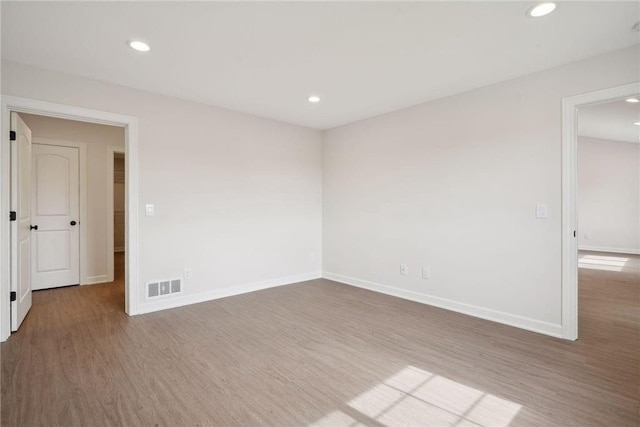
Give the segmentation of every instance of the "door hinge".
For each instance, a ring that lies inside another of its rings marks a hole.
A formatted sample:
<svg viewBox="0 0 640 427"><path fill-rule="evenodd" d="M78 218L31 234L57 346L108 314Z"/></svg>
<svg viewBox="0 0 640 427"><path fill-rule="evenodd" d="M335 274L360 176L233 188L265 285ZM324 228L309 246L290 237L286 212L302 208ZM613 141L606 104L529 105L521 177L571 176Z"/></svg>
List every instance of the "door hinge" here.
<svg viewBox="0 0 640 427"><path fill-rule="evenodd" d="M10 221L16 221L17 219L17 215L15 211L10 211Z"/></svg>
<svg viewBox="0 0 640 427"><path fill-rule="evenodd" d="M577 231L575 230L574 229L573 236L575 239L576 235Z"/></svg>
<svg viewBox="0 0 640 427"><path fill-rule="evenodd" d="M11 291L10 294L10 301L12 302L17 300L17 295L15 291Z"/></svg>
<svg viewBox="0 0 640 427"><path fill-rule="evenodd" d="M15 141L17 137L16 136L16 132L14 131L10 131L10 141Z"/></svg>

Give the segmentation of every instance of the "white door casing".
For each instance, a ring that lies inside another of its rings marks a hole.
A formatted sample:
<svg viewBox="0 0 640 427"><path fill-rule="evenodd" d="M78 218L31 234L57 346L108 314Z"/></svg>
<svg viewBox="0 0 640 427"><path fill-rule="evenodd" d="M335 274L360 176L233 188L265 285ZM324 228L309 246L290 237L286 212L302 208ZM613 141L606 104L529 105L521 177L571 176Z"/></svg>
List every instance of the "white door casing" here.
<svg viewBox="0 0 640 427"><path fill-rule="evenodd" d="M33 144L32 157L32 223L39 228L33 230L31 274L33 290L80 284L79 263L80 229L79 218L79 154L77 148L62 146Z"/></svg>
<svg viewBox="0 0 640 427"><path fill-rule="evenodd" d="M60 104L2 94L0 98L1 124L4 131L0 133L0 190L0 211L7 213L10 209L11 174L9 132L5 131L10 127L11 112L21 112L108 125L123 127L125 134L126 168L127 173L126 190L126 244L125 293L125 312L130 315L139 314L138 303L141 293L138 283L140 276L138 258L138 223L139 219L138 202L138 121L136 117L69 105ZM9 215L0 215L0 341L5 341L11 334L11 315L9 295L13 281L11 274L11 237Z"/></svg>
<svg viewBox="0 0 640 427"><path fill-rule="evenodd" d="M32 245L31 216L31 131L17 113L11 113L11 130L15 132L16 139L11 142L11 161L12 165L10 199L11 211L16 212L16 220L11 222L11 291L15 293L15 300L11 302L11 331L17 331L31 307L32 299L31 276L31 261Z"/></svg>
<svg viewBox="0 0 640 427"><path fill-rule="evenodd" d="M578 165L577 140L577 120L579 107L635 96L640 92L640 81L629 84L568 97L562 98L562 232L561 236L562 246L562 337L569 340L578 340L578 245L576 236L578 232L577 209L578 196L577 191L577 169Z"/></svg>

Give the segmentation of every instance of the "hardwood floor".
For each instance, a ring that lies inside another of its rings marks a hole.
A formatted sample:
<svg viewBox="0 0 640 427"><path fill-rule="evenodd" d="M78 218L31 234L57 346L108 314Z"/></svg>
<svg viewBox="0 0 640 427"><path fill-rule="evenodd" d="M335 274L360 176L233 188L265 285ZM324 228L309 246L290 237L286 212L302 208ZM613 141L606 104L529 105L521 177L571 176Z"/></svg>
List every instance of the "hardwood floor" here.
<svg viewBox="0 0 640 427"><path fill-rule="evenodd" d="M580 272L580 340L570 342L327 281L317 280L135 317L124 315L124 288L121 278L114 283L34 292L32 309L20 330L2 345L1 425L128 425L217 425L221 426L290 425L440 425L463 426L488 425L639 426L640 354L640 257L585 253Z"/></svg>

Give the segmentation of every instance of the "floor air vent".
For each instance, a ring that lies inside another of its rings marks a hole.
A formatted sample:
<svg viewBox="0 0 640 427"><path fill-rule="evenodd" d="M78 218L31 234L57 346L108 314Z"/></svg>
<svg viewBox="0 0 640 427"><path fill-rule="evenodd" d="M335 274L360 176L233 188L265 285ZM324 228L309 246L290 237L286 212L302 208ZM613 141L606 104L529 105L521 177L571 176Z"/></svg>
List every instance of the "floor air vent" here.
<svg viewBox="0 0 640 427"><path fill-rule="evenodd" d="M154 298L182 292L182 279L178 278L179 279L174 279L151 282L147 283L147 294L148 298Z"/></svg>

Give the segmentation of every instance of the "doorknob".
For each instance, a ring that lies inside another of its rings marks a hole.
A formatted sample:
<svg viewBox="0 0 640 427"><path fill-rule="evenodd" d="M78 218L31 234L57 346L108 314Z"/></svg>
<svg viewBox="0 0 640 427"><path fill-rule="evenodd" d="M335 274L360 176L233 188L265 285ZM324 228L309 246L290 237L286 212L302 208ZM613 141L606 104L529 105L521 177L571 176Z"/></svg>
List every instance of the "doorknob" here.
<svg viewBox="0 0 640 427"><path fill-rule="evenodd" d="M34 228L37 232L38 228L38 225L30 225L30 230L34 230Z"/></svg>
<svg viewBox="0 0 640 427"><path fill-rule="evenodd" d="M70 223L71 226L74 226L78 223L74 220L72 220Z"/></svg>

